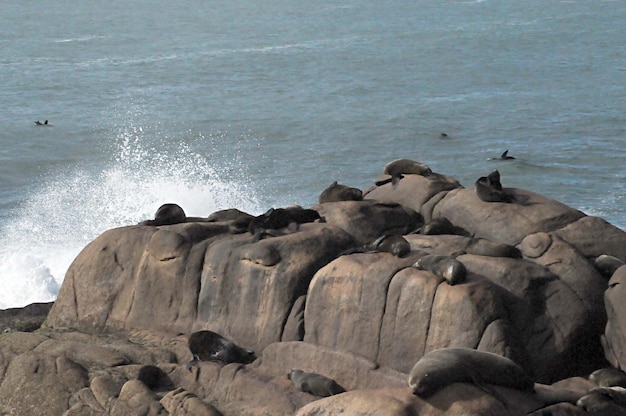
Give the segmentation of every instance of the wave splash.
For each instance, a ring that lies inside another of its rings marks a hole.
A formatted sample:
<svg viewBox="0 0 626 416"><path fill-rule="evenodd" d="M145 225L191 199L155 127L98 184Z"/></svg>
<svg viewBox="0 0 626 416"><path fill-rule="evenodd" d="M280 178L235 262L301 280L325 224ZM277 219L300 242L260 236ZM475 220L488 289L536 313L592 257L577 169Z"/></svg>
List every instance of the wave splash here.
<svg viewBox="0 0 626 416"><path fill-rule="evenodd" d="M121 132L113 145L113 160L102 170L94 170L94 166L82 166L50 175L39 190L26 199L14 217L0 227L0 269L0 309L23 306L35 302L47 302L56 299L67 269L83 247L107 229L133 224L152 217L160 205L171 202L179 204L189 216L206 216L219 209L235 207L251 212L258 211L259 203L254 191L244 180L225 178L207 158L191 150L188 146L178 143L174 149L151 144L141 128L130 127Z"/></svg>

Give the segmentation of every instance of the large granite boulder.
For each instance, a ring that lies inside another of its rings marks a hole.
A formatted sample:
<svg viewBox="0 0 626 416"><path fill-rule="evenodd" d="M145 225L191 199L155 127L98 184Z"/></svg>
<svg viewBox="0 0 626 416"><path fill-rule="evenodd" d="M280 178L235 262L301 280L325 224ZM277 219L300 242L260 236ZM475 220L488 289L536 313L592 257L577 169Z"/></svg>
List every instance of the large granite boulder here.
<svg viewBox="0 0 626 416"><path fill-rule="evenodd" d="M407 385L408 372L423 355L436 348L463 347L493 352L514 360L538 381L549 383L571 376L585 376L608 362L624 370L623 281L626 275L623 266L608 280L593 266L597 257L605 253L626 262L626 233L601 220L529 191L508 188L514 203L490 203L479 200L473 188L463 188L455 179L432 172L422 175L406 174L399 180L370 189L364 201L331 202L314 206L322 220L270 232L257 240L228 221L212 222L200 218L173 225L122 227L105 232L82 250L68 270L61 291L42 328L34 331L38 321L26 328L7 321L8 332L0 336L0 414L42 414L41 408L66 415L137 414L257 415L262 414L375 414L380 415L525 414L560 401L571 402L546 408L554 412L578 412L572 403L589 388L584 386L571 393L539 391L532 393L500 388L482 390L471 384L453 383L426 400L412 395ZM186 343L193 330L212 330L257 353L258 360L248 365L202 362L188 369L192 356ZM333 378L349 392L323 399L298 390L286 375L294 368ZM468 272L462 281L451 286L442 275L413 266L428 254L454 257ZM382 235L403 234L412 250L404 257L369 250L367 246ZM410 234L432 218L447 218L463 235L432 235ZM158 367L159 380L140 380L139 373L144 366ZM15 316L27 313L10 311L1 316Z"/></svg>

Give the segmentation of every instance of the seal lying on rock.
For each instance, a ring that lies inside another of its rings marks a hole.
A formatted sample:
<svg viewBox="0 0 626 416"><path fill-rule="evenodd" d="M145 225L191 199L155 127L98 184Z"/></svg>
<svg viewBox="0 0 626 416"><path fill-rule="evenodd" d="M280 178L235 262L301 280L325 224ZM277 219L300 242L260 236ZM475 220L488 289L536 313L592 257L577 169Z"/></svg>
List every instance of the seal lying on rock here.
<svg viewBox="0 0 626 416"><path fill-rule="evenodd" d="M513 202L514 199L512 195L507 194L503 189L500 180L500 175L498 171L494 169L488 176L477 179L475 183L475 191L479 199L486 202L504 202L508 203Z"/></svg>
<svg viewBox="0 0 626 416"><path fill-rule="evenodd" d="M281 234L277 230L283 229L288 227L291 233L298 230L300 224L313 222L321 218L318 212L312 209L306 209L299 207L290 207L288 208L271 208L263 214L252 218L249 223L248 230L253 236L252 242L257 242L265 235L277 236Z"/></svg>
<svg viewBox="0 0 626 416"><path fill-rule="evenodd" d="M522 254L520 250L513 246L506 244L493 242L489 240L481 238L472 238L468 243L464 249L465 253L485 256L496 257L522 258Z"/></svg>
<svg viewBox="0 0 626 416"><path fill-rule="evenodd" d="M431 351L418 360L410 372L408 384L414 394L425 399L447 385L457 382L466 383L472 383L484 389L486 384L490 384L528 391L533 391L534 382L516 363L509 359L493 353L466 348L445 348Z"/></svg>
<svg viewBox="0 0 626 416"><path fill-rule="evenodd" d="M366 253L387 252L392 254L397 257L405 257L411 250L410 244L402 235L383 235L371 243L361 247L351 248L341 253L339 256L347 255L357 253Z"/></svg>
<svg viewBox="0 0 626 416"><path fill-rule="evenodd" d="M292 381L298 390L318 396L323 397L327 397L345 392L345 389L338 384L333 380L322 375L314 373L307 373L297 369L292 369L287 377Z"/></svg>
<svg viewBox="0 0 626 416"><path fill-rule="evenodd" d="M384 174L392 177L375 181L376 186L380 186L390 182L394 188L402 177L403 179L403 174L412 174L425 176L433 172L426 164L425 164L409 159L404 158L395 160L387 164L384 169Z"/></svg>
<svg viewBox="0 0 626 416"><path fill-rule="evenodd" d="M154 220L146 220L139 223L139 225L159 226L164 225L171 225L180 223L184 223L186 220L186 215L183 209L179 205L172 203L168 203L160 206L156 212Z"/></svg>
<svg viewBox="0 0 626 416"><path fill-rule="evenodd" d="M412 265L417 269L429 271L438 276L444 278L449 285L454 285L465 282L467 275L467 271L465 267L462 263L451 256L427 254Z"/></svg>
<svg viewBox="0 0 626 416"><path fill-rule="evenodd" d="M361 201L363 198L363 193L360 189L356 188L349 187L345 185L339 184L335 181L327 188L320 194L319 199L320 204L328 202L351 201Z"/></svg>
<svg viewBox="0 0 626 416"><path fill-rule="evenodd" d="M438 217L432 219L428 222L418 229L419 234L426 235L454 235L469 236L470 234L465 230L463 228L454 226L447 217Z"/></svg>
<svg viewBox="0 0 626 416"><path fill-rule="evenodd" d="M167 376L163 370L156 366L152 365L145 365L140 368L137 376L137 380L142 381L149 389L153 390L157 388Z"/></svg>
<svg viewBox="0 0 626 416"><path fill-rule="evenodd" d="M626 388L626 373L617 369L612 367L608 367L597 370L593 372L589 375L589 380L595 384L600 387L613 387L617 386Z"/></svg>
<svg viewBox="0 0 626 416"><path fill-rule="evenodd" d="M617 269L626 263L620 259L616 257L608 255L599 255L594 261L594 266L600 273L604 277L608 279L612 276Z"/></svg>
<svg viewBox="0 0 626 416"><path fill-rule="evenodd" d="M598 388L592 389L585 395L578 400L577 405L580 408L595 415L612 416L626 416L626 389L622 387L600 387Z"/></svg>
<svg viewBox="0 0 626 416"><path fill-rule="evenodd" d="M212 331L202 330L191 334L188 340L188 346L194 358L188 363L187 367L191 372L191 367L195 365L199 361L218 361L226 364L231 363L237 363L248 364L254 361L256 357L253 350L245 349L238 346L229 340L219 334Z"/></svg>

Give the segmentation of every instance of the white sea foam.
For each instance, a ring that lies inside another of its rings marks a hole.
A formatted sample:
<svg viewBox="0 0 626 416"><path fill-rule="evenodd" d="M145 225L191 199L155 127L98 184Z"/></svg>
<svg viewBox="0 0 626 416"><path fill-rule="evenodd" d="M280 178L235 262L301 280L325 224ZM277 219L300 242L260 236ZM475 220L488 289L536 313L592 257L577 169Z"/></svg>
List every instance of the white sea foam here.
<svg viewBox="0 0 626 416"><path fill-rule="evenodd" d="M258 201L245 182L225 181L205 158L182 145L174 153L160 152L143 146L142 129L130 129L121 134L117 149L118 153L109 167L99 172L82 167L59 173L25 201L14 218L0 228L0 238L3 243L0 247L0 309L24 306L33 302L51 301L56 298L68 267L83 247L107 229L132 224L152 217L162 203L177 202L189 216L205 216L218 209L235 207L252 212L258 211Z"/></svg>

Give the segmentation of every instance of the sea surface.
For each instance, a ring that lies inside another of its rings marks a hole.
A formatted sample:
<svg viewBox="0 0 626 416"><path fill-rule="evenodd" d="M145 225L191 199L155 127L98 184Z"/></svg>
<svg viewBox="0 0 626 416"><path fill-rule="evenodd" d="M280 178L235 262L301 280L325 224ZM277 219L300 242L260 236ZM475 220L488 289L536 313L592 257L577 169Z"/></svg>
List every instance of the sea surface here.
<svg viewBox="0 0 626 416"><path fill-rule="evenodd" d="M367 189L389 161L405 156L428 164L434 171L454 176L466 187L495 168L500 170L504 186L530 189L626 229L626 1L554 0L386 0L329 0L217 1L111 0L106 2L58 0L2 0L0 12L0 309L55 299L68 267L82 248L105 230L151 218L162 203L177 202L191 216L206 216L216 210L233 207L258 215L271 207L315 204L319 193L334 181ZM507 162L488 161L506 150L517 159ZM36 127L37 119L53 126Z"/></svg>

